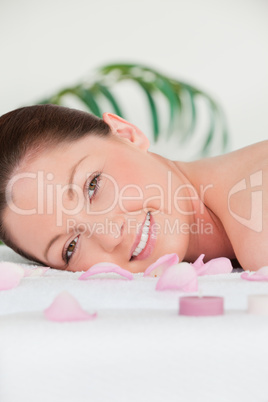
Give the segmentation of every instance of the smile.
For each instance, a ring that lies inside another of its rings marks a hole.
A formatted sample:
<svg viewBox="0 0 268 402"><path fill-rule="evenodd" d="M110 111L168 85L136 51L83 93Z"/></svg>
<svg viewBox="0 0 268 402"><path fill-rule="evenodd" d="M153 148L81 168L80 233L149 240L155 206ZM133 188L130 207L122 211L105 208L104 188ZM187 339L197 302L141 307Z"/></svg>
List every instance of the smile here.
<svg viewBox="0 0 268 402"><path fill-rule="evenodd" d="M131 255L131 260L135 258L135 260L141 260L146 258L150 255L153 250L156 239L156 237L152 231L151 223L152 224L153 223L153 219L149 211L146 216L145 220L143 224L142 229L138 234L135 242L133 246L134 250Z"/></svg>

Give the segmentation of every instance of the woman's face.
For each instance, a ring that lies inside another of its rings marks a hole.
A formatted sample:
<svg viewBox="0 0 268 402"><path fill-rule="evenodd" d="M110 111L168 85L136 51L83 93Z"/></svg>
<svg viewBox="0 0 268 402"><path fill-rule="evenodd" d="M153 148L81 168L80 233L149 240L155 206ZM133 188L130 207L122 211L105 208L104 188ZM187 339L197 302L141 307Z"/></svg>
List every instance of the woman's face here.
<svg viewBox="0 0 268 402"><path fill-rule="evenodd" d="M90 135L72 143L64 144L42 153L38 158L24 165L9 184L9 190L12 196L5 214L5 224L12 240L23 250L49 266L63 270L76 271L85 271L95 264L101 262L112 262L132 272L142 272L162 255L176 251L182 261L188 248L189 234L181 234L177 227L187 222L188 215L183 213L187 208L187 203L180 204L180 211L172 205L174 191L182 184L172 164L167 160L149 152L139 136L130 136L119 131L119 135L113 134L107 138Z"/></svg>

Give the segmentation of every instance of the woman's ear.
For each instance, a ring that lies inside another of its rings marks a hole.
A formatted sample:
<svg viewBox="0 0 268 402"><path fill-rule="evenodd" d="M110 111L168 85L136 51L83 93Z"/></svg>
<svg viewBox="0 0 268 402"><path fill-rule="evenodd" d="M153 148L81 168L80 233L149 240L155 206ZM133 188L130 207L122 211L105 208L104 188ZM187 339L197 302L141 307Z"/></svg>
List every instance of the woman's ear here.
<svg viewBox="0 0 268 402"><path fill-rule="evenodd" d="M143 132L135 126L122 118L114 114L108 113L103 113L103 119L110 127L112 134L125 139L129 141L135 145L142 150L147 151L150 144L149 140Z"/></svg>

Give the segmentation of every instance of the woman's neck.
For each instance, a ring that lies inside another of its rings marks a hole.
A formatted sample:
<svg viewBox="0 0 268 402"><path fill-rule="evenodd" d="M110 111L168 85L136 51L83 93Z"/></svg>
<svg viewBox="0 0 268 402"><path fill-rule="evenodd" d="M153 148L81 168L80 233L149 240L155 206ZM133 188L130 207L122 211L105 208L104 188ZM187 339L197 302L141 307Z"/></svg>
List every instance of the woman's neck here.
<svg viewBox="0 0 268 402"><path fill-rule="evenodd" d="M201 253L205 254L205 260L208 259L224 256L231 258L235 257L234 251L223 225L221 221L212 208L208 207L207 202L209 191L213 184L211 183L199 181L197 177L202 177L201 163L192 162L188 163L176 161L175 160L174 165L177 170L177 174L181 177L184 182L188 184L192 194L191 198L193 213L191 225L191 234L188 249L184 260L192 261L197 258Z"/></svg>

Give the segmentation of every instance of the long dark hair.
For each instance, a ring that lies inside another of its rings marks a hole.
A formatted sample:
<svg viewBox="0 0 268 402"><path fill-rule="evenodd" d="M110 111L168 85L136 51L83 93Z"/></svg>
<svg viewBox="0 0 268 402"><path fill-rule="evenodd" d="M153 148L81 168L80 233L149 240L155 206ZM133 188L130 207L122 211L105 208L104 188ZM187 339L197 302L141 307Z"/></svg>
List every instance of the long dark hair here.
<svg viewBox="0 0 268 402"><path fill-rule="evenodd" d="M7 207L6 192L6 188L15 171L26 157L36 157L41 151L57 145L64 142L72 142L90 134L101 136L108 136L110 133L110 127L101 119L86 112L54 105L35 105L14 110L0 117L0 239L7 245L20 255L36 262L43 263L16 246L12 240L10 235L4 226L3 218L4 212Z"/></svg>

